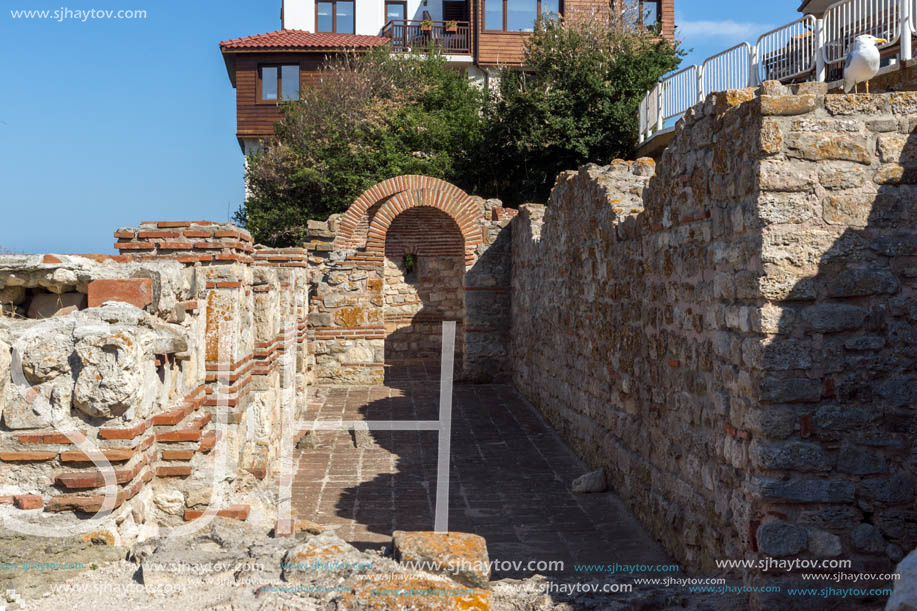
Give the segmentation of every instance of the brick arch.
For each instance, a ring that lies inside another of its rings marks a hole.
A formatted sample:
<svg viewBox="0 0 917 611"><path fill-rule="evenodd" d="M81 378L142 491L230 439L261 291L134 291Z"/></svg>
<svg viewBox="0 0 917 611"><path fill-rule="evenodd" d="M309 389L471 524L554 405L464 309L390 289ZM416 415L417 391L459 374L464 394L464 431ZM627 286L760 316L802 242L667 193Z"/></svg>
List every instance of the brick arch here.
<svg viewBox="0 0 917 611"><path fill-rule="evenodd" d="M480 225L472 222L466 229L464 221L470 219L478 220L480 213L468 194L453 184L433 177L418 175L402 175L381 182L368 189L359 196L343 215L334 245L337 249L357 248L364 247L362 236L355 235L361 223L366 224L364 217L371 207L387 199L370 221L374 223L378 218L382 208L392 203L396 196L414 192L421 192L417 197L409 198L409 201L424 201L429 203L413 205L428 205L439 208L454 218L459 225L466 240L466 247L470 242L476 245L483 242ZM403 207L392 214L390 221L400 212L408 207ZM369 246L369 239L364 245Z"/></svg>
<svg viewBox="0 0 917 611"><path fill-rule="evenodd" d="M474 255L476 247L484 242L480 220L480 211L466 194L464 201L455 198L452 193L437 189L425 188L418 188L397 193L384 202L373 217L368 230L366 245L366 254L380 258L384 255L386 236L389 228L397 216L409 209L426 206L437 209L447 214L456 224L463 237L465 262L469 264L474 263Z"/></svg>

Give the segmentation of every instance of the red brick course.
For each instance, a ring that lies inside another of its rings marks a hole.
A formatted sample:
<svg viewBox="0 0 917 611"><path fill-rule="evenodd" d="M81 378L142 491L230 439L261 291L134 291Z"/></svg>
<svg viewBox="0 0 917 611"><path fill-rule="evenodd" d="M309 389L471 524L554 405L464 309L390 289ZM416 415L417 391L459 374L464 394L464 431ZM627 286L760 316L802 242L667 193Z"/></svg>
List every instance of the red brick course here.
<svg viewBox="0 0 917 611"><path fill-rule="evenodd" d="M215 512L218 517L222 517L235 519L243 521L248 518L250 511L250 505L231 505L226 509L219 510ZM186 510L183 518L187 521L191 521L202 517L206 512L202 510ZM208 510L208 514L213 514L213 510Z"/></svg>
<svg viewBox="0 0 917 611"><path fill-rule="evenodd" d="M57 457L57 452L39 451L23 451L21 452L0 452L0 461L9 462L40 461L49 460Z"/></svg>
<svg viewBox="0 0 917 611"><path fill-rule="evenodd" d="M33 433L31 434L24 434L16 435L16 439L22 443L31 444L68 444L73 442L62 433ZM79 431L72 431L71 434L74 434L77 440L85 440L85 432Z"/></svg>
<svg viewBox="0 0 917 611"><path fill-rule="evenodd" d="M41 497L37 495L27 494L15 495L13 498L14 505L19 509L24 510L38 509L43 507L44 503Z"/></svg>
<svg viewBox="0 0 917 611"><path fill-rule="evenodd" d="M133 279L101 279L90 282L88 289L88 307L97 307L108 301L117 301L129 303L139 308L143 308L151 303L153 298L152 279L148 278L137 278Z"/></svg>

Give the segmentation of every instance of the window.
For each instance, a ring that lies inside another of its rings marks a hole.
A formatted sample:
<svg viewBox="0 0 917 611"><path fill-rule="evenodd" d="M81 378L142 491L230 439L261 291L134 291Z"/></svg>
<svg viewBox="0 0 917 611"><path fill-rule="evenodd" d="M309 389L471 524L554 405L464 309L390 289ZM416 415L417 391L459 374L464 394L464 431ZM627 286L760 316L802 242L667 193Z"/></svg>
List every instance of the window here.
<svg viewBox="0 0 917 611"><path fill-rule="evenodd" d="M299 98L300 82L300 69L298 64L287 64L283 65L263 65L259 67L259 75L258 102L276 102L282 100L295 100Z"/></svg>
<svg viewBox="0 0 917 611"><path fill-rule="evenodd" d="M530 32L534 30L534 25L539 15L546 17L562 15L562 0L486 0L484 8L485 18L485 30Z"/></svg>
<svg viewBox="0 0 917 611"><path fill-rule="evenodd" d="M385 4L386 22L394 20L402 20L406 19L406 2L402 1L387 1Z"/></svg>
<svg viewBox="0 0 917 611"><path fill-rule="evenodd" d="M505 0L491 0L485 3L485 30L504 30L504 13L503 9Z"/></svg>
<svg viewBox="0 0 917 611"><path fill-rule="evenodd" d="M643 23L646 28L653 28L660 20L659 8L657 0L643 0L642 7Z"/></svg>
<svg viewBox="0 0 917 611"><path fill-rule="evenodd" d="M355 23L354 0L325 0L316 2L316 32L330 32L352 34L355 32Z"/></svg>
<svg viewBox="0 0 917 611"><path fill-rule="evenodd" d="M622 3L621 8L625 24L636 29L644 29L651 30L657 27L661 21L661 14L659 4L659 0L633 0L629 3Z"/></svg>

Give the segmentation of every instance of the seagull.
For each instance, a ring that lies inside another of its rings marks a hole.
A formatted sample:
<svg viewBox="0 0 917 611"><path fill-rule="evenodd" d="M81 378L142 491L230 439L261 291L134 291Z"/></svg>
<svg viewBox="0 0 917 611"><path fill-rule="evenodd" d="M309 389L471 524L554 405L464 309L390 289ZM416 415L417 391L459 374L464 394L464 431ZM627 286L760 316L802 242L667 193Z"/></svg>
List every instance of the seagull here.
<svg viewBox="0 0 917 611"><path fill-rule="evenodd" d="M861 35L856 37L853 48L847 55L843 73L844 77L844 92L849 93L853 88L856 92L858 82L866 82L866 92L869 93L869 80L878 73L880 62L880 55L877 45L888 41L883 38L879 38L869 35Z"/></svg>

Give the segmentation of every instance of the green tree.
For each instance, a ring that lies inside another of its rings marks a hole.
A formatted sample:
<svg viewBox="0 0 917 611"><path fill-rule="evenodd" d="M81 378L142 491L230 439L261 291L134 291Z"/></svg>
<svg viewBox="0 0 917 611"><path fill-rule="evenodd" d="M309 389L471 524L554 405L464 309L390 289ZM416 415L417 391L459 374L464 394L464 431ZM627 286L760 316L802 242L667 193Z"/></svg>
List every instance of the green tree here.
<svg viewBox="0 0 917 611"><path fill-rule="evenodd" d="M661 76L677 67L683 54L674 44L643 28L615 27L614 22L597 18L588 20L566 21L554 19L539 20L525 47L526 71L502 70L498 97L490 112L488 141L491 160L482 166L494 168L487 190L511 205L528 201L545 202L558 173L591 162L606 163L616 157L628 157L637 143L639 101Z"/></svg>
<svg viewBox="0 0 917 611"><path fill-rule="evenodd" d="M393 58L386 47L364 54L350 54L338 59L322 72L321 85L303 90L299 100L283 106L281 121L275 126L276 138L260 153L249 157L246 177L249 196L234 218L249 229L258 242L279 247L301 243L307 219L326 219L331 214L344 211L361 192L380 181L400 174L423 174L442 178L473 190L475 185L467 183L483 136L485 93L468 81L466 77L446 64L445 58L431 49L426 55Z"/></svg>

